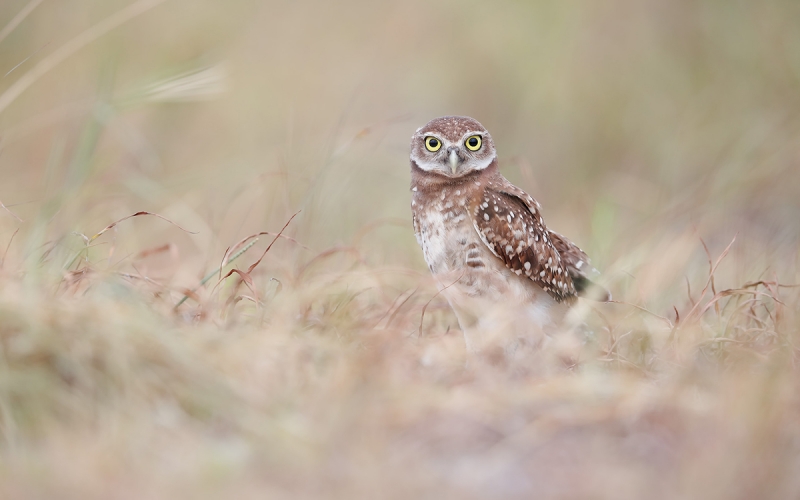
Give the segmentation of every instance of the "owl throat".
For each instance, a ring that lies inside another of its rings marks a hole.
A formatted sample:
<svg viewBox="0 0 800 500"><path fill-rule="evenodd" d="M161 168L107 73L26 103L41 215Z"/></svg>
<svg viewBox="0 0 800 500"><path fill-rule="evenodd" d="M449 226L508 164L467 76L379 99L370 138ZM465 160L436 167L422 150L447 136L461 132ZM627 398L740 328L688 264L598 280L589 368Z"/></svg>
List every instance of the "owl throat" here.
<svg viewBox="0 0 800 500"><path fill-rule="evenodd" d="M439 196L441 190L451 188L457 190L461 187L466 188L461 191L472 191L476 190L472 186L479 188L484 185L484 181L499 173L496 158L491 161L488 167L478 170L473 170L456 177L441 174L434 171L427 171L423 169L413 160L411 160L411 189L416 193L429 191L434 192Z"/></svg>

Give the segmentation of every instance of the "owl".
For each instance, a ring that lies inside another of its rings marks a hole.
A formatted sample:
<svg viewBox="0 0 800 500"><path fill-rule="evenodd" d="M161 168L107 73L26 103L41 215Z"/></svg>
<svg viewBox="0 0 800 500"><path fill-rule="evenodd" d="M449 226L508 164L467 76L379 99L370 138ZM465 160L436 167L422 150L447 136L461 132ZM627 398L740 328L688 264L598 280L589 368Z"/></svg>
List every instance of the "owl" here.
<svg viewBox="0 0 800 500"><path fill-rule="evenodd" d="M547 228L537 201L521 189L510 183L499 171L496 151L491 135L479 122L469 117L446 116L434 119L416 131L412 138L410 158L413 225L416 237L431 272L456 315L470 351L478 351L500 336L515 345L520 342L536 343L556 330L579 296L588 296L601 301L610 300L609 293L589 280L594 271L585 253L565 237Z"/></svg>

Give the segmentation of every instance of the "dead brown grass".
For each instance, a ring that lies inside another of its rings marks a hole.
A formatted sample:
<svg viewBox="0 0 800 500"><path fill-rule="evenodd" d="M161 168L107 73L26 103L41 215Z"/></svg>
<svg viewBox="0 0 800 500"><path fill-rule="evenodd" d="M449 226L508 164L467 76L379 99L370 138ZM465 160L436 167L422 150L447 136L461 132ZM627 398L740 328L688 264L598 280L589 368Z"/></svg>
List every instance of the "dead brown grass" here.
<svg viewBox="0 0 800 500"><path fill-rule="evenodd" d="M270 2L75 2L71 5L21 0L0 5L0 86L0 433L0 496L7 498L797 498L800 494L800 376L800 267L798 158L800 38L795 3L775 0L754 4L615 0L609 4L454 3ZM452 314L427 273L412 234L408 211L407 139L427 118L446 113L472 114L490 128L500 149L504 174L540 198L549 225L572 237L593 256L616 300L608 304L582 302L576 310L580 341L555 338L529 367L467 366L463 340Z"/></svg>

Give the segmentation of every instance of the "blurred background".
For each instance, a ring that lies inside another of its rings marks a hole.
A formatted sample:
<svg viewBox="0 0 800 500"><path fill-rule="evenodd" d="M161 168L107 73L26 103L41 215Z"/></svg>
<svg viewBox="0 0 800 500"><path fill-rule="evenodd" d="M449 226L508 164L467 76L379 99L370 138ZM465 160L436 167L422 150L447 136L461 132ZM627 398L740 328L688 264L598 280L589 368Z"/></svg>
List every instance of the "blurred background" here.
<svg viewBox="0 0 800 500"><path fill-rule="evenodd" d="M134 251L170 240L178 245L183 263L174 279L186 283L239 238L258 231L277 230L292 212L303 210L289 231L315 250L351 242L368 223L379 226L362 242L373 262L424 265L410 230L408 144L412 132L433 117L451 113L474 116L490 130L497 143L503 174L541 200L550 226L578 241L601 268L630 273L630 260L664 258L705 260L700 237L718 252L738 233L741 244L732 249L744 264L735 279L754 279L753 273L773 272L793 280L797 274L800 191L797 136L800 127L800 7L794 2L650 1L575 2L435 2L71 1L67 2L7 0L0 7L1 35L0 200L23 220L20 242L38 217L52 236L95 232L117 218L141 210L157 212L198 233L190 236L156 221L133 220L117 252ZM632 255L644 242L661 250L658 255ZM6 215L0 219L6 237L19 223ZM31 248L15 244L11 254Z"/></svg>
<svg viewBox="0 0 800 500"><path fill-rule="evenodd" d="M195 335L213 336L201 320L221 288L197 288L202 277L219 266L227 249L254 232L277 232L295 212L300 212L260 265L254 289L264 298L283 285L306 297L272 324L271 352L292 352L268 380L246 371L251 344L229 344L224 354L202 344L203 359L243 386L251 379L282 393L282 400L247 401L254 422L281 414L292 458L314 456L307 469L351 478L358 466L370 469L375 443L350 446L335 436L352 437L362 425L381 436L428 436L427 410L406 414L402 396L384 403L398 414L359 412L368 395L400 393L435 405L443 393L426 385L404 387L394 376L429 358L404 343L377 374L373 357L327 372L306 347L349 362L377 341L364 317L396 325L395 341L422 329L421 309L430 301L427 324L443 343L458 326L430 281L411 227L408 152L412 132L434 117L450 114L474 116L491 132L498 149L502 174L540 200L549 227L571 238L589 253L615 297L635 306L609 305L600 315L625 324L637 311L645 316L633 330L663 341L709 283L709 267L735 238L715 277L718 290L764 279L787 284L800 281L800 3L792 0L738 1L720 0L418 1L4 0L0 3L0 202L0 249L3 253L4 323L28 325L12 332L51 331L53 346L66 341L60 323L94 325L74 302L49 311L51 294L78 280L87 269L104 276L146 277L167 310L191 288L187 317L160 316L141 331L184 332L188 320L201 322ZM70 384L28 404L29 379L22 377L1 387L30 415L83 415L76 422L104 421L93 404L119 417L94 390L83 393ZM198 435L250 435L237 416L208 418L229 403L200 398L182 361L167 365L180 374L178 406L200 407ZM673 455L714 460L748 452L770 455L787 436L759 426L752 442L686 439L694 444ZM664 480L638 474L638 458L618 462L622 475L586 476L633 498ZM736 409L735 379L719 406L702 397L655 393L658 401L687 403L675 412L715 407L700 435ZM137 457L136 443L106 438L73 467L85 478L101 476L103 457L122 449ZM749 462L717 477L684 470L683 490L732 498L724 488ZM47 442L41 464L68 464L71 450L95 438L70 430ZM494 491L497 470L508 495L529 493L528 485L504 480L520 471L494 456L495 468L474 480ZM656 448L649 431L663 423L680 435L686 421L668 412L650 414L637 435ZM469 413L504 384L472 385L452 407ZM97 332L124 328L146 313L125 311L115 301L115 316L97 316ZM51 277L34 302L17 303L17 279L29 284L38 269ZM620 394L651 394L649 357L640 348L641 386L616 385ZM582 378L568 393L580 408L604 383ZM318 382L335 375L377 384L357 393ZM26 440L16 427L3 420L6 452ZM351 310L337 300L356 290L369 290L370 299ZM297 347L279 332L313 331L322 337ZM757 420L775 428L782 411L742 416L745 428ZM383 477L343 496L378 492L397 478ZM139 211L155 212L176 224L148 216L129 219L93 238L110 223ZM241 261L240 270L255 261L272 238L264 237ZM511 421L521 415L514 395L498 403ZM468 426L448 436L457 442L490 432ZM163 478L150 493L188 493L180 487ZM466 481L479 461L458 463L453 477ZM340 411L334 425L318 399L323 392ZM240 443L211 451L209 456L238 457ZM579 453L604 457L605 436ZM11 453L5 472L33 471ZM418 448L381 464L413 464ZM752 383L753 407L763 407L763 385ZM190 484L192 464L185 469L164 467ZM303 288L309 273L329 281ZM341 452L354 468L330 465ZM127 388L126 371L119 378L95 375ZM464 383L455 367L444 385ZM776 468L753 473L767 484ZM319 378L296 370L312 362ZM491 421L500 410L493 406L478 420ZM16 493L38 490L22 479ZM756 330L773 317L772 301ZM69 467L54 484L69 484ZM360 347L341 352L342 339ZM610 326L610 353L618 343ZM261 331L240 317L246 331ZM328 450L322 460L309 448ZM451 428L446 419L432 429Z"/></svg>

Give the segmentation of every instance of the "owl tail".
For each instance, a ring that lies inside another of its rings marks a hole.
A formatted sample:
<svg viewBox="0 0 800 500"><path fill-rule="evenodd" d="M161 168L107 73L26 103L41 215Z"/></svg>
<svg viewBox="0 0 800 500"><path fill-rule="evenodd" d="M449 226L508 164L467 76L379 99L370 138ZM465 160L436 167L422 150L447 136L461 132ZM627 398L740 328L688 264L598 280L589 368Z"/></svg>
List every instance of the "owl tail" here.
<svg viewBox="0 0 800 500"><path fill-rule="evenodd" d="M573 276L573 282L578 293L578 296L599 302L609 302L612 298L611 293L603 287L583 276Z"/></svg>

